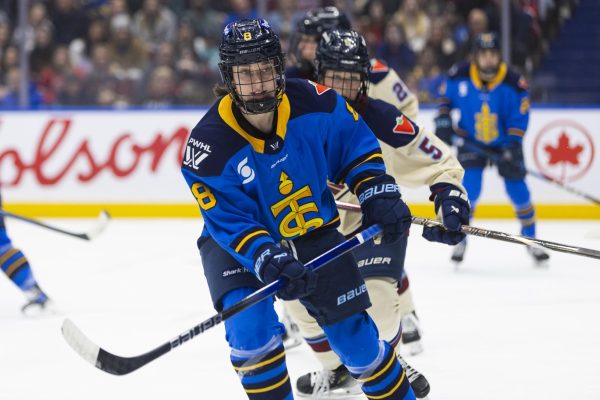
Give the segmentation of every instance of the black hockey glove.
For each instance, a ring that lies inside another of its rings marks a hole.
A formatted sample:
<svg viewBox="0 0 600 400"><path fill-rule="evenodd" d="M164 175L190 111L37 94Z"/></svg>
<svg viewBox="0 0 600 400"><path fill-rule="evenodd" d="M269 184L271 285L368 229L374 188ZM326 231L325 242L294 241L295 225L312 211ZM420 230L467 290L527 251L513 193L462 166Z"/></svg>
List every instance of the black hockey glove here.
<svg viewBox="0 0 600 400"><path fill-rule="evenodd" d="M356 193L360 202L363 215L362 224L364 228L376 224L381 224L383 228L383 243L389 243L409 234L409 230L411 223L411 213L408 207L401 198L399 187L391 176L385 175L381 177L373 179L374 183L360 190Z"/></svg>
<svg viewBox="0 0 600 400"><path fill-rule="evenodd" d="M308 269L287 251L275 245L264 245L258 250L255 256L254 267L259 277L266 285L281 278L287 280L286 285L277 292L277 296L284 300L291 300L301 298L309 295L315 290L317 279L317 274L313 271Z"/></svg>
<svg viewBox="0 0 600 400"><path fill-rule="evenodd" d="M504 178L516 180L525 178L526 170L523 153L522 144L521 142L511 141L502 146L500 154L496 162L499 174Z"/></svg>
<svg viewBox="0 0 600 400"><path fill-rule="evenodd" d="M458 187L448 184L437 184L432 187L432 196L434 200L436 214L440 217L445 228L424 226L422 236L430 241L445 243L449 245L455 245L462 241L465 237L464 233L460 232L460 225L469 225L470 205L467 197Z"/></svg>
<svg viewBox="0 0 600 400"><path fill-rule="evenodd" d="M439 114L434 120L436 129L435 134L442 140L449 145L452 145L452 137L455 133L453 129L452 120L449 114Z"/></svg>

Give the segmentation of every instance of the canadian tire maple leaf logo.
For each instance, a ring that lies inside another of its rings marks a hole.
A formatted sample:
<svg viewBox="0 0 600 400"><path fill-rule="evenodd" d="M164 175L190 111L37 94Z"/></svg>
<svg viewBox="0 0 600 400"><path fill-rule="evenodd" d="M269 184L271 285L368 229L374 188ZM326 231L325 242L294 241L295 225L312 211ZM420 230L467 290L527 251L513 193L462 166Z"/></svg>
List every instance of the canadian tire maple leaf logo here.
<svg viewBox="0 0 600 400"><path fill-rule="evenodd" d="M572 145L568 134L563 131L559 136L557 145L555 146L549 144L544 147L545 152L549 154L548 164L552 166L561 163L566 163L574 165L579 165L579 155L583 150L583 146L579 144L575 145Z"/></svg>

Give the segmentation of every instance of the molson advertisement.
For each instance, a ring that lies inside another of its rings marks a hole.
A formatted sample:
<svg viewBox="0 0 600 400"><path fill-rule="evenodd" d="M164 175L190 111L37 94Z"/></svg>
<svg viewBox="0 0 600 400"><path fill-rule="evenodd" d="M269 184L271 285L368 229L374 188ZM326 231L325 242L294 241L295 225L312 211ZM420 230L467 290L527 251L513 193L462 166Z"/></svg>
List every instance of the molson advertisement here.
<svg viewBox="0 0 600 400"><path fill-rule="evenodd" d="M197 166L210 157L210 150L187 143L188 135L204 113L205 109L191 110L22 111L0 113L0 181L4 206L8 210L34 216L79 217L95 216L101 208L108 209L114 216L135 217L197 217L200 212L180 172L181 161ZM597 159L600 140L600 109L533 109L524 142L524 150L528 170L600 199L600 166ZM531 175L527 179L540 218L600 218L600 207L562 188ZM512 218L514 214L495 166L486 170L477 215L481 217ZM415 190L403 189L403 196L415 214L433 216L433 207L428 198L428 187ZM416 122L428 129L433 129L434 110L423 110Z"/></svg>

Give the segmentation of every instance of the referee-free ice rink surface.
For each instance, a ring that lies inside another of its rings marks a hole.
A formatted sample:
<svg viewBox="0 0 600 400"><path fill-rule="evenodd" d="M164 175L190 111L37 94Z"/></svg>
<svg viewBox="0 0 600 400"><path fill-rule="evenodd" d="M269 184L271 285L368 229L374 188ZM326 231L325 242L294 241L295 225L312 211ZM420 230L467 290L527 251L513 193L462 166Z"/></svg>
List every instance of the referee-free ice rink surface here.
<svg viewBox="0 0 600 400"><path fill-rule="evenodd" d="M88 243L17 221L6 221L15 247L21 248L30 260L39 283L53 299L60 314L32 319L19 314L24 298L4 276L0 281L0 400L217 399L246 399L229 362L223 326L217 326L132 374L119 377L106 374L83 361L64 341L59 330L64 317L69 317L98 345L121 356L139 355L167 341L214 314L195 243L203 225L201 219L115 219L98 239ZM549 268L536 268L523 246L482 238L471 238L464 262L457 271L449 261L451 247L428 242L420 237L421 227L412 226L406 264L417 309L423 325L425 353L406 359L429 378L431 386L430 400L600 399L600 261L551 251ZM541 239L600 249L600 222L539 221L538 234ZM289 351L287 361L292 380L318 366L306 345ZM513 233L519 232L516 220L474 220L473 225ZM72 230L86 230L92 220L44 220Z"/></svg>

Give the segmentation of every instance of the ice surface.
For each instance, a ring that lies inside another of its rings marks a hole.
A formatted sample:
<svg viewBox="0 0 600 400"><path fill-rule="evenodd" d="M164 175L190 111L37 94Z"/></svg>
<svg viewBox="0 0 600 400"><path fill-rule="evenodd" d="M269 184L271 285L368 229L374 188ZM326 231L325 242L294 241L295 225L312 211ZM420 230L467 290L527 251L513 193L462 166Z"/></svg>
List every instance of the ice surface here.
<svg viewBox="0 0 600 400"><path fill-rule="evenodd" d="M201 220L116 220L93 242L80 241L19 222L8 222L13 243L28 255L40 284L60 308L62 315L32 319L21 317L19 310L25 300L5 277L0 281L0 400L15 400L193 399L245 399L230 364L222 326L216 327L130 375L116 377L91 367L70 349L61 336L60 325L67 315L97 344L120 355L136 355L152 349L214 314L194 242L201 229ZM425 353L407 359L427 376L432 386L430 400L511 399L600 399L600 261L553 252L549 269L536 268L522 246L481 238L471 238L465 260L457 272L449 261L450 247L429 243L420 237L421 227L414 226L406 260L417 309L423 325ZM539 222L539 238L600 249L599 222ZM306 346L289 352L288 363L293 381L301 374L318 367ZM476 220L473 225L509 232L518 232L517 221ZM55 225L86 231L90 220L50 220Z"/></svg>

